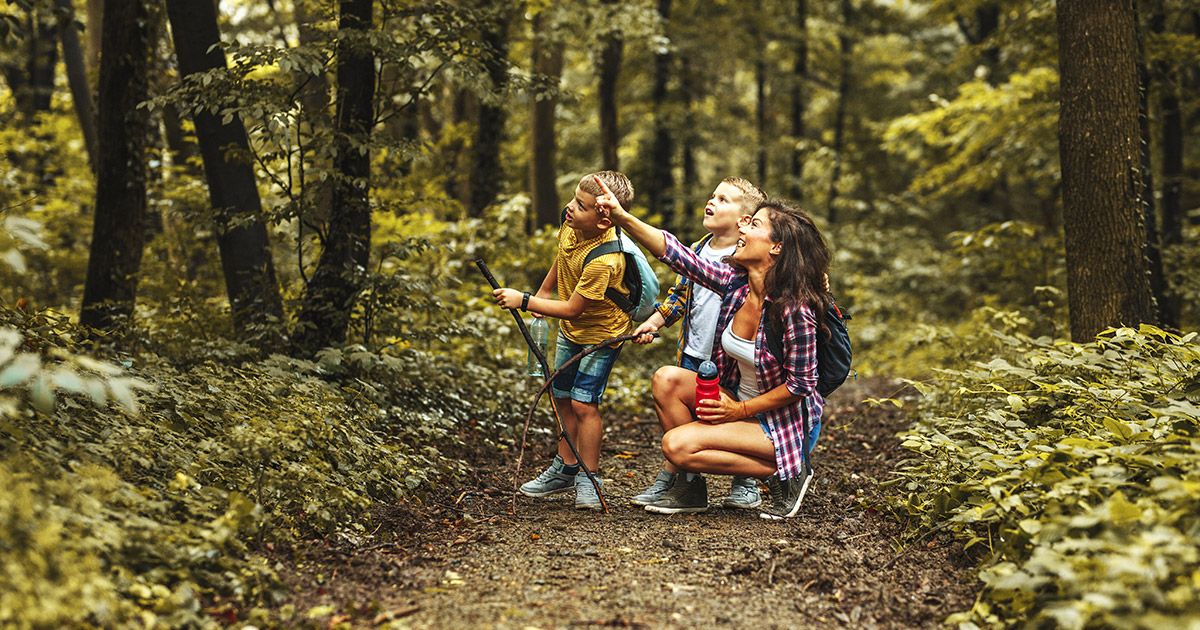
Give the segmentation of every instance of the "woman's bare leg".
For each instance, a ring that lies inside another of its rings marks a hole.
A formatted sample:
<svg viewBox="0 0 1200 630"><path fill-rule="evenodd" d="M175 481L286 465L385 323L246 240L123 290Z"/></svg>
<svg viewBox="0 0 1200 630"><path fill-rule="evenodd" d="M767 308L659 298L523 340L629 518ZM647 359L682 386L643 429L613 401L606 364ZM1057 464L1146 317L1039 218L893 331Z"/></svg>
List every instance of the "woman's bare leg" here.
<svg viewBox="0 0 1200 630"><path fill-rule="evenodd" d="M655 410L664 434L676 428L694 421L693 410L695 405L696 373L677 366L665 366L656 371L652 380L652 390L655 403ZM663 466L664 470L673 473L680 471L668 459Z"/></svg>
<svg viewBox="0 0 1200 630"><path fill-rule="evenodd" d="M691 422L668 430L663 437L663 452L674 469L695 473L708 473L762 478L776 472L774 445L768 438L757 421L743 420L718 424Z"/></svg>

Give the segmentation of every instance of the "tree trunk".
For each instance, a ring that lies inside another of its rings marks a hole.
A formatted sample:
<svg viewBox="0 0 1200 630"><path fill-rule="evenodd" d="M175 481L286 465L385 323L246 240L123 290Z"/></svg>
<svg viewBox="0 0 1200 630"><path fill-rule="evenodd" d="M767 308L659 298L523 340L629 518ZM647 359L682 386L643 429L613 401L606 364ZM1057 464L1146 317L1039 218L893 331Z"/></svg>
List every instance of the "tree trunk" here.
<svg viewBox="0 0 1200 630"><path fill-rule="evenodd" d="M27 60L27 89L23 99L17 94L18 106L30 120L36 113L49 111L54 91L55 69L58 59L58 34L54 15L43 10L36 9L29 12L29 56Z"/></svg>
<svg viewBox="0 0 1200 630"><path fill-rule="evenodd" d="M502 190L504 175L500 157L506 119L504 100L485 99L480 103L471 151L470 192L468 210L470 216L480 217L486 207L493 204ZM494 22L486 25L482 38L486 52L483 62L489 77L493 93L498 94L504 91L507 85L508 63L508 30L511 13L508 9L500 8Z"/></svg>
<svg viewBox="0 0 1200 630"><path fill-rule="evenodd" d="M1161 245L1164 251L1182 244L1183 213L1182 198L1184 139L1182 113L1179 94L1179 79L1174 65L1168 60L1155 61L1155 74L1159 84L1159 106L1161 121L1162 194L1161 233ZM1174 328L1179 328L1182 306L1180 298L1168 284L1159 298L1159 312L1162 324ZM1165 14L1161 1L1156 3L1150 26L1155 35L1166 33Z"/></svg>
<svg viewBox="0 0 1200 630"><path fill-rule="evenodd" d="M532 158L530 168L534 228L558 225L560 218L560 209L557 185L556 125L557 93L549 94L535 94L531 115ZM557 91L560 84L563 67L563 47L561 43L547 41L541 30L543 16L539 14L534 20L534 35L532 61L534 73L545 78L550 87Z"/></svg>
<svg viewBox="0 0 1200 630"><path fill-rule="evenodd" d="M808 66L808 37L807 30L808 4L807 0L798 0L796 26L798 33L796 40L791 93L791 133L793 143L790 174L789 192L794 201L803 205L803 181L805 129L804 118L806 107L807 84L809 79Z"/></svg>
<svg viewBox="0 0 1200 630"><path fill-rule="evenodd" d="M676 225L673 168L673 141L669 119L668 89L672 56L668 50L661 50L655 54L652 100L653 134L650 156L648 191L648 202L650 211L661 215L664 225L672 226ZM665 31L669 22L672 4L671 0L658 0L658 11Z"/></svg>
<svg viewBox="0 0 1200 630"><path fill-rule="evenodd" d="M298 350L310 355L323 347L344 342L354 304L363 287L366 269L369 262L371 223L369 200L370 174L370 153L367 148L372 128L375 79L373 53L365 48L366 42L350 41L341 36L338 43L337 82L337 103L334 168L338 179L333 191L329 233L318 266L303 298L295 338ZM373 25L373 0L342 0L339 4L339 30L344 34L347 30L368 31Z"/></svg>
<svg viewBox="0 0 1200 630"><path fill-rule="evenodd" d="M757 45L758 51L755 66L756 103L755 117L757 141L756 162L757 184L764 189L768 187L768 172L767 167L768 147L771 140L767 137L766 94L766 65L764 57L766 48L765 42Z"/></svg>
<svg viewBox="0 0 1200 630"><path fill-rule="evenodd" d="M698 188L698 171L695 157L697 140L695 103L699 95L691 59L683 55L680 66L682 106L684 111L684 127L682 137L681 163L682 171L682 193L684 201L685 217L689 217L694 208L695 202L694 196ZM688 221L680 221L681 224ZM681 225L676 228L685 227Z"/></svg>
<svg viewBox="0 0 1200 630"><path fill-rule="evenodd" d="M1074 341L1085 342L1107 327L1152 321L1154 311L1144 251L1146 240L1141 211L1138 141L1138 88L1134 12L1133 1L1058 0L1057 20L1061 89L1059 138L1063 189L1064 224L1071 335Z"/></svg>
<svg viewBox="0 0 1200 630"><path fill-rule="evenodd" d="M604 37L599 62L599 83L598 87L600 138L602 153L602 162L604 170L619 170L618 148L620 139L618 124L617 96L618 80L623 53L623 42L618 33L610 33ZM614 5L616 0L603 0L605 5Z"/></svg>
<svg viewBox="0 0 1200 630"><path fill-rule="evenodd" d="M213 112L201 111L193 116L211 202L217 216L217 242L235 328L241 338L279 339L283 315L281 298L270 253L267 232L261 218L262 209L252 166L248 163L249 145L243 124L239 116L233 116L226 125ZM168 0L167 9L181 75L185 77L213 69L228 67L221 47L215 4L207 1L183 0Z"/></svg>
<svg viewBox="0 0 1200 630"><path fill-rule="evenodd" d="M1144 34L1135 1L1134 8L1134 18L1137 61L1138 91L1139 152L1141 183L1140 198L1146 237L1146 255L1150 286L1156 305L1160 306L1165 297L1166 286L1154 196L1153 170L1151 156L1151 138L1149 104L1149 96L1152 89L1152 82L1145 47Z"/></svg>
<svg viewBox="0 0 1200 630"><path fill-rule="evenodd" d="M101 37L104 7L104 0L87 0L86 40L87 48L86 64L93 80L97 79L101 53Z"/></svg>
<svg viewBox="0 0 1200 630"><path fill-rule="evenodd" d="M99 132L95 217L80 319L82 324L103 330L112 330L124 319L132 315L144 242L144 221L147 204L146 187L147 170L145 151L148 110L137 106L147 98L147 70L152 47L153 19L147 4L141 0L110 0L106 6L102 39L103 52L99 80Z"/></svg>
<svg viewBox="0 0 1200 630"><path fill-rule="evenodd" d="M73 6L71 0L55 0L58 12L60 38L63 51L63 56L76 115L79 122L89 160L89 165L95 174L97 163L97 137L95 105L93 101Z"/></svg>
<svg viewBox="0 0 1200 630"><path fill-rule="evenodd" d="M850 0L841 0L842 25L839 31L840 75L834 125L834 160L827 203L827 220L831 226L837 223L838 216L836 203L839 195L839 182L843 165L845 122L850 83L849 78L853 43L850 37L850 31L852 19L852 9Z"/></svg>

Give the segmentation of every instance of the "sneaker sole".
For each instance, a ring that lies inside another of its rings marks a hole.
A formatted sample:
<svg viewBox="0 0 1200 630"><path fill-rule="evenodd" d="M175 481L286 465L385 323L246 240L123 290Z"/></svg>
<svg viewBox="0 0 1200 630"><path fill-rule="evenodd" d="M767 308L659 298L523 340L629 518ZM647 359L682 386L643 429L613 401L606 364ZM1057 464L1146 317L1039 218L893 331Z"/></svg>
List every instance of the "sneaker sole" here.
<svg viewBox="0 0 1200 630"><path fill-rule="evenodd" d="M659 500L663 497L652 498L648 499L640 499L635 497L630 499L630 502L635 505L642 506L646 506Z"/></svg>
<svg viewBox="0 0 1200 630"><path fill-rule="evenodd" d="M799 496L790 511L785 515L781 515L765 512L760 512L760 517L767 520L781 520L794 517L798 512L805 496L810 483L815 475L810 474L805 481L800 491Z"/></svg>
<svg viewBox="0 0 1200 630"><path fill-rule="evenodd" d="M574 485L573 485L562 488L538 493L539 492L529 491L520 487L519 492L523 495L534 498L540 498L574 489Z"/></svg>
<svg viewBox="0 0 1200 630"><path fill-rule="evenodd" d="M663 514L698 513L706 512L708 508L707 506L701 507L680 507L676 508L651 505L646 505L644 509L649 512Z"/></svg>

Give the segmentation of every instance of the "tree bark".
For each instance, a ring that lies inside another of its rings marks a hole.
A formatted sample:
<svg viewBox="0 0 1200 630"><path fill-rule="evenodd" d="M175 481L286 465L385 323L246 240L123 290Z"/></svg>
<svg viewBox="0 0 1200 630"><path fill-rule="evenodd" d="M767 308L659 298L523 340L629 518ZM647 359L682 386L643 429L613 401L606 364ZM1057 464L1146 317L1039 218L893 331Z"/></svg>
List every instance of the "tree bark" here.
<svg viewBox="0 0 1200 630"><path fill-rule="evenodd" d="M681 161L682 173L682 190L685 212L690 213L694 206L695 199L693 198L698 187L698 171L695 158L697 141L695 103L699 95L691 59L686 55L681 58L680 66L682 107L684 111L684 127L682 135Z"/></svg>
<svg viewBox="0 0 1200 630"><path fill-rule="evenodd" d="M1146 240L1141 210L1138 141L1138 84L1133 1L1058 0L1057 21L1061 90L1059 134L1063 192L1064 223L1071 336L1074 341L1087 342L1107 327L1153 321L1154 311L1144 251Z"/></svg>
<svg viewBox="0 0 1200 630"><path fill-rule="evenodd" d="M274 341L281 338L282 302L269 247L267 232L261 218L262 209L253 169L247 161L250 149L243 123L239 116L233 116L226 125L214 112L202 111L193 116L211 202L217 216L217 242L234 324L240 337ZM167 8L181 76L185 77L213 69L228 67L221 44L215 4L207 1L183 0L168 0Z"/></svg>
<svg viewBox="0 0 1200 630"><path fill-rule="evenodd" d="M836 203L839 195L839 182L843 165L844 140L845 136L845 122L850 86L849 80L853 43L850 36L850 31L852 20L852 8L850 0L841 0L842 23L838 37L839 43L840 73L834 125L834 159L827 202L827 220L830 225L837 224L838 216Z"/></svg>
<svg viewBox="0 0 1200 630"><path fill-rule="evenodd" d="M294 337L298 351L311 355L323 347L344 342L354 304L364 285L364 275L369 262L371 223L369 200L370 174L370 153L368 149L373 119L373 102L375 86L374 56L364 42L345 37L349 31L365 32L373 27L373 0L341 0L339 4L339 39L337 49L337 100L334 168L338 179L333 191L329 233L318 266L303 298L298 325Z"/></svg>
<svg viewBox="0 0 1200 630"><path fill-rule="evenodd" d="M767 137L766 74L766 65L764 57L766 48L765 42L760 42L755 65L756 100L755 121L757 139L756 162L757 184L763 188L768 188L768 171L767 167L768 147L771 140Z"/></svg>
<svg viewBox="0 0 1200 630"><path fill-rule="evenodd" d="M623 42L618 33L611 33L604 36L599 62L599 83L598 87L600 138L602 153L602 162L604 170L619 170L618 150L620 139L618 123L617 94L619 73L623 54ZM614 5L616 0L603 0L605 5Z"/></svg>
<svg viewBox="0 0 1200 630"><path fill-rule="evenodd" d="M97 163L97 125L95 107L87 74L87 68L76 22L74 8L71 0L55 0L58 13L60 38L63 51L63 57L75 111L81 130L91 169L95 174Z"/></svg>
<svg viewBox="0 0 1200 630"><path fill-rule="evenodd" d="M805 152L804 146L805 136L804 116L807 104L807 84L809 79L808 66L808 39L807 28L808 6L807 0L797 0L797 14L796 27L798 31L795 46L791 96L791 132L793 143L790 174L789 192L794 201L803 205L803 175Z"/></svg>
<svg viewBox="0 0 1200 630"><path fill-rule="evenodd" d="M147 98L147 70L152 47L153 19L147 4L141 0L110 0L106 6L102 38L102 59L99 76L99 132L95 217L80 319L82 324L103 330L111 330L132 315L144 242L144 221L147 204L146 187L147 168L145 153L148 110L137 106Z"/></svg>
<svg viewBox="0 0 1200 630"><path fill-rule="evenodd" d="M557 182L556 112L558 103L557 92L548 94L535 94L531 110L531 125L532 157L530 168L534 229L549 225L559 225L560 211ZM534 18L534 36L532 58L534 73L544 78L555 91L559 88L563 67L563 47L561 43L547 41L542 29L542 14Z"/></svg>
<svg viewBox="0 0 1200 630"><path fill-rule="evenodd" d="M1135 1L1134 8L1134 20L1137 61L1138 95L1139 150L1141 183L1140 198L1146 237L1146 255L1150 286L1157 308L1165 298L1166 285L1154 195L1153 170L1151 156L1151 137L1149 103L1149 96L1152 89L1152 81L1145 45L1145 34L1141 26L1141 21Z"/></svg>
<svg viewBox="0 0 1200 630"><path fill-rule="evenodd" d="M1182 205L1182 195L1184 143L1182 111L1179 94L1180 86L1175 67L1169 60L1157 60L1154 65L1156 78L1159 84L1159 111L1161 119L1161 136L1162 180L1161 245L1164 252L1183 243L1182 231L1184 216ZM1180 298L1166 282L1158 304L1161 321L1166 327L1179 328L1182 306ZM1150 24L1151 31L1156 34L1163 34L1167 31L1164 7L1160 0L1156 5Z"/></svg>
<svg viewBox="0 0 1200 630"><path fill-rule="evenodd" d="M87 48L86 65L93 80L97 79L101 53L101 37L104 7L104 0L87 0L86 42Z"/></svg>
<svg viewBox="0 0 1200 630"><path fill-rule="evenodd" d="M673 166L673 141L669 119L668 89L672 56L668 49L660 51L655 54L652 100L653 134L650 156L648 191L648 204L651 212L662 216L664 225L672 226L676 225L675 208ZM671 0L658 0L658 11L665 31L669 23L672 4Z"/></svg>
<svg viewBox="0 0 1200 630"><path fill-rule="evenodd" d="M471 151L470 192L468 210L470 216L480 217L486 207L493 204L502 190L504 179L500 153L506 120L503 100L484 99L480 102ZM511 12L507 9L500 7L494 21L486 26L482 36L482 41L486 51L483 62L490 80L492 91L496 94L503 92L507 85L508 61L508 30Z"/></svg>

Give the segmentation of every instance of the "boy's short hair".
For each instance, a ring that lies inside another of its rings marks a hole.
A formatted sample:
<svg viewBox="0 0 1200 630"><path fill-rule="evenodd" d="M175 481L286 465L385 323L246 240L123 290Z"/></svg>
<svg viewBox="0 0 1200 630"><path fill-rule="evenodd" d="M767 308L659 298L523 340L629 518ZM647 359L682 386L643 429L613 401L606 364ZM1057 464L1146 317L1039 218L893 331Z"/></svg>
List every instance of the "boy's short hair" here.
<svg viewBox="0 0 1200 630"><path fill-rule="evenodd" d="M742 194L741 205L743 214L750 214L756 211L759 205L767 199L766 194L758 187L746 179L739 177L727 177L721 182L730 185L740 190Z"/></svg>
<svg viewBox="0 0 1200 630"><path fill-rule="evenodd" d="M634 199L634 188L628 177L622 172L606 170L586 175L579 181L579 188L585 192L596 196L601 195L603 191L593 178L597 177L603 181L613 193L622 207L629 209Z"/></svg>

